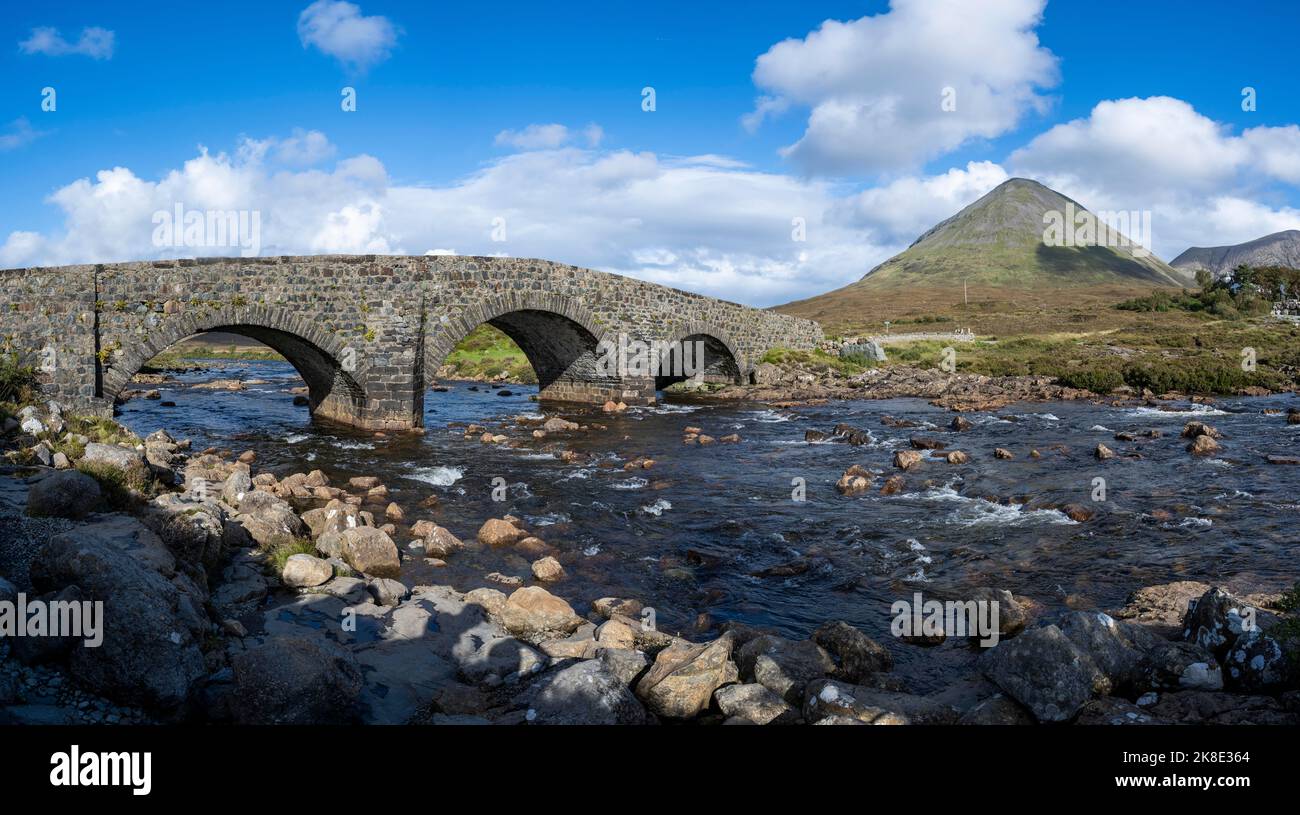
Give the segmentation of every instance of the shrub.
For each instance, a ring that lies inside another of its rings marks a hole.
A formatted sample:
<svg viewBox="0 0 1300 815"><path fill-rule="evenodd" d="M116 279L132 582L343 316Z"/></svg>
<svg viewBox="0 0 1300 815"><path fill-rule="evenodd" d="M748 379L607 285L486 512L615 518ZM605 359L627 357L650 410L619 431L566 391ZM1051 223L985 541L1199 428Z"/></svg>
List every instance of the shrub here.
<svg viewBox="0 0 1300 815"><path fill-rule="evenodd" d="M155 485L147 467L142 464L137 464L126 470L106 463L81 461L77 463L76 469L94 478L98 483L105 501L112 510L129 510L153 495L155 491Z"/></svg>
<svg viewBox="0 0 1300 815"><path fill-rule="evenodd" d="M37 380L34 367L19 364L17 353L0 354L0 402L8 402L22 404L34 401Z"/></svg>

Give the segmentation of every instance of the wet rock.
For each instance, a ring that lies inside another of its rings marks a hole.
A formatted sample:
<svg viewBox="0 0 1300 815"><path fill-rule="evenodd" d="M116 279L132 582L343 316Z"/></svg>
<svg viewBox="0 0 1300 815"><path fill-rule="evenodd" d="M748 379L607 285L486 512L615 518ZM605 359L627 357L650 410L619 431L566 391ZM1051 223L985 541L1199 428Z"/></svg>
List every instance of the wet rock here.
<svg viewBox="0 0 1300 815"><path fill-rule="evenodd" d="M1110 692L1110 682L1089 656L1075 645L1057 626L1052 625L1027 631L986 651L978 660L979 670L1011 697L1029 709L1040 722L1059 722L1071 720L1086 702L1095 696Z"/></svg>
<svg viewBox="0 0 1300 815"><path fill-rule="evenodd" d="M1060 511L1064 514L1071 520L1081 523L1091 520L1094 516L1094 511L1083 505L1076 503L1070 503L1061 507Z"/></svg>
<svg viewBox="0 0 1300 815"><path fill-rule="evenodd" d="M543 423L542 429L548 433L571 431L576 431L580 429L580 424L565 420L559 417L554 417Z"/></svg>
<svg viewBox="0 0 1300 815"><path fill-rule="evenodd" d="M534 643L550 638L564 637L574 632L585 621L576 614L567 602L538 586L516 588L507 599L500 612L502 623L510 633L526 641Z"/></svg>
<svg viewBox="0 0 1300 815"><path fill-rule="evenodd" d="M371 527L360 527L343 531L340 542L342 558L356 571L377 577L387 577L396 578L400 573L400 559L396 545L386 533Z"/></svg>
<svg viewBox="0 0 1300 815"><path fill-rule="evenodd" d="M314 587L325 583L333 578L333 569L327 561L308 554L294 554L287 559L281 576L282 583L290 587Z"/></svg>
<svg viewBox="0 0 1300 815"><path fill-rule="evenodd" d="M851 465L843 474L836 484L836 488L840 494L848 496L857 495L867 491L871 485L871 481L874 476L870 471L858 465Z"/></svg>
<svg viewBox="0 0 1300 815"><path fill-rule="evenodd" d="M235 721L241 724L341 724L355 720L357 703L362 687L362 673L355 659L346 651L324 639L276 636L247 651L235 654L231 660L235 686L230 702Z"/></svg>
<svg viewBox="0 0 1300 815"><path fill-rule="evenodd" d="M714 702L725 716L742 719L750 723L759 725L776 724L792 724L799 720L799 712L784 701L781 696L761 684L732 684L718 689L714 694Z"/></svg>
<svg viewBox="0 0 1300 815"><path fill-rule="evenodd" d="M828 434L822 431L811 429L806 431L804 437L806 442L816 442L823 441L829 438Z"/></svg>
<svg viewBox="0 0 1300 815"><path fill-rule="evenodd" d="M969 455L962 451L951 451L944 455L944 459L950 464L964 464L969 462Z"/></svg>
<svg viewBox="0 0 1300 815"><path fill-rule="evenodd" d="M910 470L920 466L922 459L922 454L914 450L896 450L893 455L893 465L899 469Z"/></svg>
<svg viewBox="0 0 1300 815"><path fill-rule="evenodd" d="M955 416L949 426L954 431L962 432L971 430L974 426L969 420L961 416Z"/></svg>
<svg viewBox="0 0 1300 815"><path fill-rule="evenodd" d="M378 578L370 580L366 588L379 606L397 606L410 595L410 591L399 581L388 578Z"/></svg>
<svg viewBox="0 0 1300 815"><path fill-rule="evenodd" d="M523 538L527 537L527 533L522 530L515 525L506 520L493 518L486 521L478 532L477 537L480 542L489 546L500 546L513 545Z"/></svg>
<svg viewBox="0 0 1300 815"><path fill-rule="evenodd" d="M735 658L742 679L759 683L768 688L791 704L798 705L802 703L805 688L808 682L831 675L838 667L827 651L811 640L791 640L773 635L760 635L746 643L737 650Z"/></svg>
<svg viewBox="0 0 1300 815"><path fill-rule="evenodd" d="M565 577L565 571L559 562L553 557L547 556L537 560L531 564L531 569L533 574L536 579L543 582L552 582L557 581Z"/></svg>
<svg viewBox="0 0 1300 815"><path fill-rule="evenodd" d="M639 617L644 607L640 600L611 597L603 597L592 602L592 610L603 618L608 619L616 615L632 618Z"/></svg>
<svg viewBox="0 0 1300 815"><path fill-rule="evenodd" d="M909 443L913 449L922 450L941 450L945 448L946 444L939 440L932 437L912 436L909 439Z"/></svg>
<svg viewBox="0 0 1300 815"><path fill-rule="evenodd" d="M836 677L857 685L870 675L891 670L893 666L893 657L887 648L876 642L856 628L843 621L833 621L823 625L813 633L812 640L829 652L838 663L834 673Z"/></svg>
<svg viewBox="0 0 1300 815"><path fill-rule="evenodd" d="M1103 444L1098 444L1093 453L1098 460L1107 460L1115 457L1115 452Z"/></svg>
<svg viewBox="0 0 1300 815"><path fill-rule="evenodd" d="M1205 583L1193 581L1180 581L1171 583L1145 587L1134 592L1127 598L1125 606L1112 614L1116 619L1127 620L1150 628L1162 637L1181 636L1184 620L1193 601L1205 594L1211 587Z"/></svg>
<svg viewBox="0 0 1300 815"><path fill-rule="evenodd" d="M1014 459L1014 454L1004 448L999 447L994 449L994 457L997 459L1006 460L1010 460Z"/></svg>
<svg viewBox="0 0 1300 815"><path fill-rule="evenodd" d="M1221 435L1217 429L1201 421L1189 421L1185 425L1181 433L1182 438L1193 439L1203 436L1213 439L1221 438Z"/></svg>
<svg viewBox="0 0 1300 815"><path fill-rule="evenodd" d="M380 478L372 476L359 476L350 478L348 484L355 489L367 491L376 487L380 486Z"/></svg>
<svg viewBox="0 0 1300 815"><path fill-rule="evenodd" d="M29 490L27 500L27 514L34 516L45 516L80 519L97 509L102 498L98 483L94 478L75 470L65 470L52 473L34 484Z"/></svg>
<svg viewBox="0 0 1300 815"><path fill-rule="evenodd" d="M425 552L427 556L439 558L446 558L464 549L466 545L445 527L437 526L425 537L424 542Z"/></svg>
<svg viewBox="0 0 1300 815"><path fill-rule="evenodd" d="M1187 445L1186 450L1193 455L1207 455L1215 453L1220 450L1220 445L1215 439L1208 435L1198 435L1193 438L1191 443Z"/></svg>
<svg viewBox="0 0 1300 815"><path fill-rule="evenodd" d="M880 491L880 495L891 495L901 493L905 486L905 482L902 476L896 474L886 479Z"/></svg>
<svg viewBox="0 0 1300 815"><path fill-rule="evenodd" d="M730 658L733 644L733 635L725 634L712 642L700 644L677 641L659 652L653 665L637 683L635 689L636 696L655 714L676 719L691 718L708 708L714 692L720 686L736 681L739 672Z"/></svg>
<svg viewBox="0 0 1300 815"><path fill-rule="evenodd" d="M569 666L547 676L528 700L528 721L535 724L570 725L634 725L644 723L646 717L644 708L622 679L610 670L604 662L598 659L589 659Z"/></svg>
<svg viewBox="0 0 1300 815"><path fill-rule="evenodd" d="M954 724L959 716L951 707L920 696L870 688L828 679L815 681L809 684L803 706L803 719L811 723L817 723L829 717L842 717L868 724Z"/></svg>
<svg viewBox="0 0 1300 815"><path fill-rule="evenodd" d="M1300 466L1300 456L1267 455L1265 458L1266 462L1271 465L1281 465Z"/></svg>

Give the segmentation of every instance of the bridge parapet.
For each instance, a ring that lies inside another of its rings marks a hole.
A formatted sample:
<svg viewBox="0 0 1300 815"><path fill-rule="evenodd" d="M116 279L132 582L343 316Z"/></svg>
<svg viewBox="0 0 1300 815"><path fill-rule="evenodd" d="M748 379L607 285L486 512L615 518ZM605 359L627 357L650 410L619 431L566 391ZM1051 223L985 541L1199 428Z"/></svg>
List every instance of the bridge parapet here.
<svg viewBox="0 0 1300 815"><path fill-rule="evenodd" d="M6 344L41 371L42 386L50 396L80 410L104 413L148 359L194 333L218 329L247 335L278 350L304 375L315 415L365 428L398 429L421 425L425 391L448 353L474 327L486 321L508 333L527 354L540 380L542 399L595 402L611 399L642 403L654 400L654 379L602 375L594 363L597 342L622 335L649 343L700 335L710 338L711 352L735 357L725 369L743 379L767 347L813 348L823 337L816 323L624 277L543 260L456 256L288 256L264 258L202 258L0 271L0 331Z"/></svg>

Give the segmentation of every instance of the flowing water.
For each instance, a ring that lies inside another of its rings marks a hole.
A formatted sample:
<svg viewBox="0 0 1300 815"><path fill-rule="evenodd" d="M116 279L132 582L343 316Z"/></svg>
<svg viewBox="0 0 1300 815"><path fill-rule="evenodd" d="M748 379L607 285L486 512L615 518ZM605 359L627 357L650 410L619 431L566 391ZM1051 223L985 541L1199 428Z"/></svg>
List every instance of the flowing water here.
<svg viewBox="0 0 1300 815"><path fill-rule="evenodd" d="M289 392L302 382L286 362L221 362L160 387L175 408L139 398L121 407L119 420L142 435L161 427L195 445L258 453L254 472L290 473L320 468L338 485L355 475L378 475L407 516L396 539L404 546L406 525L427 516L468 542L485 519L512 513L556 549L569 577L550 588L582 612L595 597L635 597L655 608L660 629L690 633L702 613L715 623L733 619L802 637L827 620L844 619L889 644L890 605L917 592L994 586L1028 597L1049 614L1064 608L1114 608L1135 588L1175 580L1240 581L1257 590L1278 590L1296 581L1300 536L1300 467L1267 465L1264 454L1300 455L1300 426L1263 411L1300 405L1295 395L1221 400L1214 408L1183 403L1167 410L1072 403L1026 404L969 416L976 426L963 434L946 430L952 414L918 399L842 402L789 409L673 400L616 416L565 408L560 416L608 428L535 440L513 417L541 415L533 387L507 386L513 395L499 396L496 387L466 383L426 395L426 435L393 434L386 437L314 423ZM843 498L833 484L852 463L890 476L892 453L919 432L971 455L965 466L927 459L897 495L868 494ZM447 568L428 567L418 557L405 564L403 581L476 588L490 571L530 578L529 561L514 552L480 549L451 556ZM954 664L970 661L970 649L952 641L936 649L891 644L901 671L919 691L941 687ZM1178 433L1190 418L1210 422L1226 437L1217 457L1191 457ZM872 444L803 441L806 429L829 430L839 422L870 432ZM516 448L463 439L463 423L479 423L527 442ZM717 437L738 432L740 444L683 445L682 429L689 424ZM191 390L196 382L227 377L267 380L237 392ZM1054 508L1070 503L1085 504L1096 516L1080 524ZM1161 430L1161 438L1118 443L1115 432ZM564 464L553 453L564 446L590 455L583 463ZM641 455L657 461L651 469L624 472L622 464ZM1092 454L1104 442L1122 456L1103 463ZM917 422L911 429L884 426L884 414ZM492 500L497 477L507 485L505 502ZM807 500L792 500L796 479L804 480ZM1105 501L1093 501L1098 477L1105 480ZM1011 449L1015 460L995 460L995 447ZM437 509L418 508L430 494L441 499Z"/></svg>

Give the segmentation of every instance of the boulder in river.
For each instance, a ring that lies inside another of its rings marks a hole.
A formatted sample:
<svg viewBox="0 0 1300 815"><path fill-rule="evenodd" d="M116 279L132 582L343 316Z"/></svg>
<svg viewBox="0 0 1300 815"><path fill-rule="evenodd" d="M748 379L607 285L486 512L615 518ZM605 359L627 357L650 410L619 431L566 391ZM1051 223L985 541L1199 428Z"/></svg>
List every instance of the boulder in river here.
<svg viewBox="0 0 1300 815"><path fill-rule="evenodd" d="M895 467L905 470L910 470L919 466L922 460L922 454L914 450L896 450L893 455L893 463Z"/></svg>
<svg viewBox="0 0 1300 815"><path fill-rule="evenodd" d="M400 573L400 557L395 544L385 532L372 527L359 527L347 530L341 534L341 555L348 565L359 572L376 577L385 577L396 578Z"/></svg>
<svg viewBox="0 0 1300 815"><path fill-rule="evenodd" d="M837 677L855 684L873 674L892 670L893 658L888 649L873 640L860 630L843 621L832 621L823 625L813 633L812 639L828 651L839 664L834 673Z"/></svg>
<svg viewBox="0 0 1300 815"><path fill-rule="evenodd" d="M503 519L491 518L486 521L478 532L477 537L480 542L489 546L500 546L511 545L526 537L527 533L509 521Z"/></svg>
<svg viewBox="0 0 1300 815"><path fill-rule="evenodd" d="M1077 646L1055 624L1027 631L988 650L978 660L980 670L1006 693L1029 709L1040 722L1061 722L1071 720L1086 702L1098 695L1107 693L1111 690L1110 682L1089 656Z"/></svg>
<svg viewBox="0 0 1300 815"><path fill-rule="evenodd" d="M564 637L572 633L584 622L567 602L538 586L520 587L510 594L500 612L502 623L510 633L533 644L547 639Z"/></svg>
<svg viewBox="0 0 1300 815"><path fill-rule="evenodd" d="M727 632L713 642L696 644L678 640L658 653L654 663L636 684L635 693L651 711L659 715L676 719L689 719L706 710L716 689L738 679L737 667L730 658L735 636Z"/></svg>

